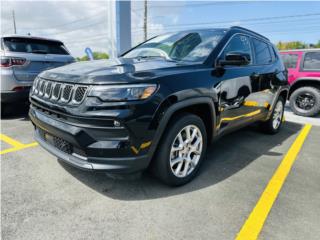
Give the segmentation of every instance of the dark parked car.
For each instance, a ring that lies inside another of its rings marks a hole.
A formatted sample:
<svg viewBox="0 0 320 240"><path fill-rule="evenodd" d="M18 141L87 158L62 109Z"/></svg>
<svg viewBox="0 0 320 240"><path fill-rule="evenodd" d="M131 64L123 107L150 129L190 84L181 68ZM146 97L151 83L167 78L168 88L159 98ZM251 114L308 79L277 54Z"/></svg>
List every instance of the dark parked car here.
<svg viewBox="0 0 320 240"><path fill-rule="evenodd" d="M36 76L42 71L65 65L75 61L74 59L61 41L51 39L28 36L11 35L1 37L1 49L0 53L1 63L1 101L2 107L14 102L28 102L29 91Z"/></svg>
<svg viewBox="0 0 320 240"><path fill-rule="evenodd" d="M226 133L257 121L267 133L277 133L281 127L285 101L288 93L287 73L277 51L267 38L249 30L238 27L232 27L228 29L214 29L186 31L158 36L137 46L124 54L118 59L73 64L44 72L35 81L30 97L31 107L29 115L35 127L36 140L46 149L63 161L82 169L107 171L113 173L127 173L140 171L148 167L164 182L171 185L185 184L195 176L205 155L207 145L214 139Z"/></svg>

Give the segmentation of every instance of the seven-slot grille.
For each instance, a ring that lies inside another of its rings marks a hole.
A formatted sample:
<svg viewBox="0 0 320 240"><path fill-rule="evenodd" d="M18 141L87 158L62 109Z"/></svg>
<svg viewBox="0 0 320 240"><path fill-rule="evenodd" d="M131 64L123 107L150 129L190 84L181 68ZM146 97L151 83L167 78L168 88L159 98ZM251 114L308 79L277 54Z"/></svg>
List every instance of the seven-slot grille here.
<svg viewBox="0 0 320 240"><path fill-rule="evenodd" d="M49 99L53 101L64 102L62 103L67 103L71 101L74 104L80 104L83 100L86 94L88 87L88 86L61 83L50 81L38 78L34 84L33 90L33 94L45 99Z"/></svg>

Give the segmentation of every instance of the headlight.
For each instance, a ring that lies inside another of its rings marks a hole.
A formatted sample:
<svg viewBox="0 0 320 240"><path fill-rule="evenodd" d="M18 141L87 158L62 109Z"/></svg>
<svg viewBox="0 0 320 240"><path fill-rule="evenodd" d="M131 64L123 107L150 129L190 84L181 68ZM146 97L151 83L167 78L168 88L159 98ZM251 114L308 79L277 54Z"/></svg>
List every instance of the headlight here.
<svg viewBox="0 0 320 240"><path fill-rule="evenodd" d="M100 98L103 101L126 101L141 100L149 98L156 90L157 89L157 85L153 84L135 84L137 85L133 85L101 86L93 86L88 95L88 96L92 96Z"/></svg>

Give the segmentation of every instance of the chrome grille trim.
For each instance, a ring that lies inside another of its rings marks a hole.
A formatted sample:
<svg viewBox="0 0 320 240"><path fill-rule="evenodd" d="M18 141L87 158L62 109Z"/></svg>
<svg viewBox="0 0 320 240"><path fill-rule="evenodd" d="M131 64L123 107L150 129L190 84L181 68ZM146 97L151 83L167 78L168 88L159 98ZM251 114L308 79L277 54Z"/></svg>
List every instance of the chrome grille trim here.
<svg viewBox="0 0 320 240"><path fill-rule="evenodd" d="M45 92L44 98L45 97L46 98L50 98L51 96L53 82L49 82L49 80L46 85Z"/></svg>
<svg viewBox="0 0 320 240"><path fill-rule="evenodd" d="M74 91L73 100L74 103L81 103L84 99L85 98L88 87L86 86L76 86Z"/></svg>
<svg viewBox="0 0 320 240"><path fill-rule="evenodd" d="M73 87L72 85L66 84L63 87L63 89L61 93L61 98L59 99L63 102L69 102L72 95Z"/></svg>
<svg viewBox="0 0 320 240"><path fill-rule="evenodd" d="M52 93L51 99L55 101L59 99L60 95L61 89L62 84L60 83L55 83L53 88Z"/></svg>
<svg viewBox="0 0 320 240"><path fill-rule="evenodd" d="M42 80L41 79L39 86L39 95L42 96L44 95L44 91L46 83L46 81Z"/></svg>
<svg viewBox="0 0 320 240"><path fill-rule="evenodd" d="M74 105L78 105L81 104L87 94L89 87L88 85L81 85L66 83L56 82L39 78L35 83L34 85L33 94L34 95L40 98L47 99L50 101L58 102L65 104L69 103Z"/></svg>
<svg viewBox="0 0 320 240"><path fill-rule="evenodd" d="M38 89L40 89L40 85L41 81L39 78L36 84L36 88L35 91L36 89L36 94L38 94L40 90Z"/></svg>

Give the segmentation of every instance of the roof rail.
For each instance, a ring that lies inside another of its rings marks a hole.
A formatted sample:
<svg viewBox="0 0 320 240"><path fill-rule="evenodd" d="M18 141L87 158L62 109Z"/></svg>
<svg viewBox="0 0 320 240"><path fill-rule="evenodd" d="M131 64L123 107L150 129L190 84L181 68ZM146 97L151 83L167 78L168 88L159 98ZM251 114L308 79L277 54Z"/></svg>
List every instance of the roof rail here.
<svg viewBox="0 0 320 240"><path fill-rule="evenodd" d="M260 37L265 39L266 40L271 41L266 37L249 29L243 27L237 26L233 26L229 28L232 29L236 29L246 31L256 35Z"/></svg>

